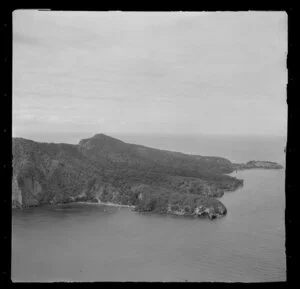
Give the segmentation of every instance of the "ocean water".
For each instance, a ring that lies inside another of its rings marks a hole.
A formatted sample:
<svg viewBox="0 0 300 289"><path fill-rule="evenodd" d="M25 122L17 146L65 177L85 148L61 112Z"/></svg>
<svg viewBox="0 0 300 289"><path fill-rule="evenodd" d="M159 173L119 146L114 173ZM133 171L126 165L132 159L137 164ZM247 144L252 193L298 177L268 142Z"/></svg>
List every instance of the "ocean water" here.
<svg viewBox="0 0 300 289"><path fill-rule="evenodd" d="M244 180L244 186L236 191L227 193L220 199L228 209L228 213L224 218L213 220L188 218L176 216L145 215L133 212L128 208L110 207L97 204L69 204L56 207L43 207L12 211L12 281L19 281L187 281L260 282L286 281L285 232L284 220L285 200L285 170L265 170L255 169L231 174ZM281 138L257 138L207 137L152 136L134 135L114 136L126 141L160 148L207 155L213 155L227 157L234 161L247 161L253 159L276 161L284 163L284 152L285 140Z"/></svg>

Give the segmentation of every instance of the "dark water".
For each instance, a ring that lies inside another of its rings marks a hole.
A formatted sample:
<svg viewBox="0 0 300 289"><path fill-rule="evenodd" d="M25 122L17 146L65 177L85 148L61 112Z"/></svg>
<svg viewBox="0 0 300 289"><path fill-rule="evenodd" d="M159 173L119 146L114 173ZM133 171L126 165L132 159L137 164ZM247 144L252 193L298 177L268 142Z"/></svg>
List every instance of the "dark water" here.
<svg viewBox="0 0 300 289"><path fill-rule="evenodd" d="M213 221L172 216L144 215L133 212L127 208L110 207L95 204L91 205L77 204L65 205L54 208L48 207L27 209L21 211L13 210L13 229L12 280L17 281L176 281L284 281L286 276L284 211L285 207L284 184L285 174L284 170L250 170L237 173L237 176L244 179L244 187L235 192L227 193L221 200L227 207L228 213L225 217ZM277 158L283 157L278 154Z"/></svg>

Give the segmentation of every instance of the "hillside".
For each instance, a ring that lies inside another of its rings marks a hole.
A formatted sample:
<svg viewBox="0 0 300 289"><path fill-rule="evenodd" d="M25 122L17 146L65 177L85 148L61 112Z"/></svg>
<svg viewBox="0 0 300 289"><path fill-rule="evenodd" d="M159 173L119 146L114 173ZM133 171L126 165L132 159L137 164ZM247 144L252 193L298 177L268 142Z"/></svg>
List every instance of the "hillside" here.
<svg viewBox="0 0 300 289"><path fill-rule="evenodd" d="M215 157L207 157L196 155L190 155L151 148L139 145L129 144L103 134L98 134L90 138L81 140L78 145L46 143L41 143L21 138L13 138L13 165L12 202L14 207L23 207L62 203L76 201L110 202L127 205L134 205L136 211L182 214L187 215L207 215L212 218L226 214L226 208L216 198L221 197L225 191L233 190L242 185L244 181L225 175L237 168L227 159Z"/></svg>

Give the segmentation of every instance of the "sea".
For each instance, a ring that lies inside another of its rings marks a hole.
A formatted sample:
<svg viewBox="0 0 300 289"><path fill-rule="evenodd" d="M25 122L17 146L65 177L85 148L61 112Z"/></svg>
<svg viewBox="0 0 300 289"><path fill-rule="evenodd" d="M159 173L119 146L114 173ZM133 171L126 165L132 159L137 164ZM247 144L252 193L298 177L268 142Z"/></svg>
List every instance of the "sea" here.
<svg viewBox="0 0 300 289"><path fill-rule="evenodd" d="M55 207L47 206L12 211L12 266L11 277L13 282L54 282L61 281L92 282L97 281L196 282L271 282L286 281L285 229L285 170L271 170L254 169L231 173L233 176L244 179L244 186L233 192L227 192L220 200L227 208L228 212L225 217L211 221L205 218L189 218L178 216L134 213L131 208L79 203L59 205ZM246 162L250 160L260 160L275 161L285 166L285 152L286 138L278 136L217 136L199 135L115 134L112 136L127 142L140 144L157 148L201 155L225 157L234 162ZM81 138L92 137L83 134L71 135L65 134L39 135L23 136L38 141L77 143Z"/></svg>

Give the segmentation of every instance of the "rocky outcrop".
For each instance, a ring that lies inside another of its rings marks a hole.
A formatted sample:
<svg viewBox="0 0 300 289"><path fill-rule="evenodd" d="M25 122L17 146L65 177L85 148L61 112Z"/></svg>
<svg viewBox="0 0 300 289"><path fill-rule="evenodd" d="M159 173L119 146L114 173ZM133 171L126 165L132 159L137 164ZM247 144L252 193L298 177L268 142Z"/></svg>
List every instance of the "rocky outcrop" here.
<svg viewBox="0 0 300 289"><path fill-rule="evenodd" d="M22 192L20 188L19 187L16 176L15 174L12 179L12 207L15 208L21 208L23 204L22 199Z"/></svg>
<svg viewBox="0 0 300 289"><path fill-rule="evenodd" d="M168 193L164 192L159 194L150 194L144 193L140 201L135 208L135 211L145 213L149 213L170 214L183 216L198 217L202 216L207 217L210 219L218 218L226 215L227 211L226 207L218 200L214 198L209 197L190 194L183 195L181 194L172 192Z"/></svg>
<svg viewBox="0 0 300 289"><path fill-rule="evenodd" d="M169 203L167 213L175 215L187 216L200 217L202 216L207 217L212 220L213 219L222 217L226 215L227 211L226 207L220 202L214 202L214 204L208 205L199 204L194 207L193 206L185 205L186 206L170 205Z"/></svg>

